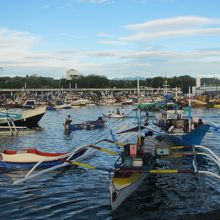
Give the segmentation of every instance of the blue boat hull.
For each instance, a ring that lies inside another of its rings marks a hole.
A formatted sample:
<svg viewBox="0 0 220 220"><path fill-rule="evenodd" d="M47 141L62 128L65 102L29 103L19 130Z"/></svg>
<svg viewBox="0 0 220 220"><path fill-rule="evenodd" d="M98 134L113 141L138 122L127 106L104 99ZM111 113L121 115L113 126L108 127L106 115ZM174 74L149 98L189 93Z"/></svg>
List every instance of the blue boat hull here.
<svg viewBox="0 0 220 220"><path fill-rule="evenodd" d="M174 144L179 145L187 146L192 145L200 145L204 137L209 130L210 126L210 125L205 124L198 127L194 130L189 133L188 133L184 135L167 135L166 134L165 139L172 141Z"/></svg>
<svg viewBox="0 0 220 220"><path fill-rule="evenodd" d="M104 128L105 126L105 122L103 121L90 121L80 124L70 124L68 128L68 130L74 131L75 130L84 130L82 129L88 130L97 129Z"/></svg>

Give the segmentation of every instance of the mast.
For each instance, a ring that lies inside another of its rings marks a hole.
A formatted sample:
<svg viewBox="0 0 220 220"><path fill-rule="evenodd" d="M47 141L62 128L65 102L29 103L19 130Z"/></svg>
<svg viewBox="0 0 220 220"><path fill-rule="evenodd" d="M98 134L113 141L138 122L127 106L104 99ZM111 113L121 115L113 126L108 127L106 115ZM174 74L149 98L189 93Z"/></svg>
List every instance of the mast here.
<svg viewBox="0 0 220 220"><path fill-rule="evenodd" d="M189 98L188 96L189 100L189 133L191 130L192 119L191 110L191 90L189 85L189 96L188 94Z"/></svg>
<svg viewBox="0 0 220 220"><path fill-rule="evenodd" d="M141 144L141 110L139 107L139 111L138 124L138 134L139 132L138 137L138 142L140 146ZM138 106L140 103L140 92L139 77L137 80L137 85L138 99Z"/></svg>

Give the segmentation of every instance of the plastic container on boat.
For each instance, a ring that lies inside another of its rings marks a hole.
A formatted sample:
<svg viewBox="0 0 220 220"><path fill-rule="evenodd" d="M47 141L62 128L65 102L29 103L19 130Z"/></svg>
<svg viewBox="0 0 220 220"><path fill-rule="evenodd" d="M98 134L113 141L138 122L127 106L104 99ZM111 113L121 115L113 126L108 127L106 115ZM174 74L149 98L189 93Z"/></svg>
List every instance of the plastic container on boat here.
<svg viewBox="0 0 220 220"><path fill-rule="evenodd" d="M143 165L143 159L141 158L133 158L133 164L132 162L133 167L142 167Z"/></svg>
<svg viewBox="0 0 220 220"><path fill-rule="evenodd" d="M133 161L131 156L128 156L124 157L124 166L129 166L127 167L132 166L132 161Z"/></svg>

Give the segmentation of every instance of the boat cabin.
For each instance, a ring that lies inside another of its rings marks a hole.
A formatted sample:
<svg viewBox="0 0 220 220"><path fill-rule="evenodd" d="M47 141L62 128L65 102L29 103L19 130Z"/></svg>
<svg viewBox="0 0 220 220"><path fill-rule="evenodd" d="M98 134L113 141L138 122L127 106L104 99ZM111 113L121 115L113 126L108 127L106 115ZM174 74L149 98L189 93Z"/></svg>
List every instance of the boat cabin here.
<svg viewBox="0 0 220 220"><path fill-rule="evenodd" d="M22 106L22 108L32 109L37 105L36 100L26 100L26 101Z"/></svg>
<svg viewBox="0 0 220 220"><path fill-rule="evenodd" d="M184 111L182 110L166 110L168 111L163 111L158 121L158 127L159 127L163 130L169 133L185 133L188 131L189 127L189 120L185 118L184 117Z"/></svg>

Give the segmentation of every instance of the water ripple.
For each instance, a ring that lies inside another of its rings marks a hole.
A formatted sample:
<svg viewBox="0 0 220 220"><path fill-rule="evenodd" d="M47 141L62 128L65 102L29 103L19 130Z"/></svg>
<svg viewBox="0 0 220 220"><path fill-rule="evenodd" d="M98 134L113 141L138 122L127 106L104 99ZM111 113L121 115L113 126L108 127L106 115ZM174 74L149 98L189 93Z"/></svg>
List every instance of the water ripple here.
<svg viewBox="0 0 220 220"><path fill-rule="evenodd" d="M182 215L187 217L200 213L205 213L210 210L214 210L218 208L220 203L220 191L219 182L212 178L205 176L199 176L187 174L169 175L158 175L152 176L145 181L136 193L131 196L120 210L112 213L110 206L108 174L98 171L88 170L81 168L70 168L49 173L40 177L18 185L12 185L13 181L24 176L27 171L13 171L9 172L1 171L0 186L0 219L17 219L21 220L40 219L108 219L159 219L163 220L172 219L179 219ZM42 150L53 152L60 152L72 150L75 147L83 144L90 143L109 135L109 127L114 127L121 123L127 123L123 121L108 120L108 128L100 130L86 131L76 131L69 134L65 134L63 128L63 122L68 114L72 114L74 122L80 122L88 119L95 120L103 113L116 109L113 107L96 107L90 108L84 107L81 109L74 109L49 112L43 117L40 123L42 130L28 136L16 137L1 137L0 144L1 151L11 148L16 149L23 147L37 147ZM98 152L96 156L88 160L88 163L100 167L113 167L116 157ZM194 114L204 117L206 121L215 123L220 121L220 111L214 110L197 109ZM220 156L220 145L219 136L213 132L209 132L204 139L203 144L209 146ZM172 166L177 168L180 166L185 167L189 166L189 160L160 160L160 164L157 168L163 168ZM209 160L200 159L200 169L208 169L214 172L218 172L217 166ZM110 144L102 145L116 151L116 148L110 148ZM135 122L136 118L130 119Z"/></svg>

